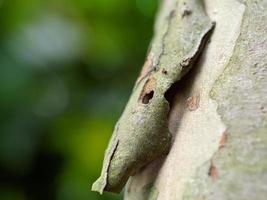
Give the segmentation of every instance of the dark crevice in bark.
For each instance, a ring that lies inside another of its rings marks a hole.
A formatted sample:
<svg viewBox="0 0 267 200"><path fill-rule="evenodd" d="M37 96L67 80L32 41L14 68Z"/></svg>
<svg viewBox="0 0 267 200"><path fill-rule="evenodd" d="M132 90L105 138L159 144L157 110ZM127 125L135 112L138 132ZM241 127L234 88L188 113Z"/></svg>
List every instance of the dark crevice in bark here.
<svg viewBox="0 0 267 200"><path fill-rule="evenodd" d="M176 96L178 96L181 91L186 89L185 87L191 86L192 82L192 80L196 74L197 67L200 63L203 53L205 50L206 44L210 42L209 38L213 31L215 26L215 22L213 22L212 28L205 34L197 51L193 57L189 60L181 63L182 67L181 78L182 76L182 78L172 84L169 88L165 93L164 95L165 99L169 102L170 110L172 109L174 101ZM185 66L184 65L183 67L184 63L188 63ZM164 68L163 72L166 71ZM191 84L188 83L191 82Z"/></svg>
<svg viewBox="0 0 267 200"><path fill-rule="evenodd" d="M154 95L154 91L153 90L148 93L146 93L142 99L142 103L144 104L148 104L153 97Z"/></svg>

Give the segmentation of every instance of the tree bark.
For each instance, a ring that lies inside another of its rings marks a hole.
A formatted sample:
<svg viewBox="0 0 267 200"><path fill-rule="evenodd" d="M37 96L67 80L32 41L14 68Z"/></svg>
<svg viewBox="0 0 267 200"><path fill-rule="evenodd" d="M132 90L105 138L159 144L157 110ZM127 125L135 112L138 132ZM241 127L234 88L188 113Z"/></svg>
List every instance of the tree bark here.
<svg viewBox="0 0 267 200"><path fill-rule="evenodd" d="M125 192L125 200L192 200L237 200L249 200L253 199L265 200L267 195L267 0L204 0L206 13L212 21L217 22L209 43L197 62L187 76L180 80L175 88L174 102L169 117L169 128L173 136L172 147L167 157L158 159L141 170L129 180ZM152 48L155 56L162 50L162 44L157 42L157 37L161 37L166 29L167 18L175 11L177 16L192 15L190 7L180 0L163 0L161 8L155 26L155 36ZM166 52L171 52L174 45L168 45ZM179 9L183 5L186 9Z"/></svg>

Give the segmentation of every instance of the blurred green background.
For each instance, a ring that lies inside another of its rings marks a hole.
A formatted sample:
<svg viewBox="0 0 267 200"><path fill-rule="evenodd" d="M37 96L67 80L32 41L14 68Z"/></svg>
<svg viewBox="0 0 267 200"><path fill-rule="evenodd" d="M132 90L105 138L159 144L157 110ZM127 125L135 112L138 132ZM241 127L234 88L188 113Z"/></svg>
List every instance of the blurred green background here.
<svg viewBox="0 0 267 200"><path fill-rule="evenodd" d="M129 96L135 80L142 66L152 34L154 17L159 3L155 0L0 0L0 132L0 200L97 200L122 199L122 194L119 196L106 194L102 196L90 191L91 185L100 173L104 151L111 134L114 125L125 105Z"/></svg>

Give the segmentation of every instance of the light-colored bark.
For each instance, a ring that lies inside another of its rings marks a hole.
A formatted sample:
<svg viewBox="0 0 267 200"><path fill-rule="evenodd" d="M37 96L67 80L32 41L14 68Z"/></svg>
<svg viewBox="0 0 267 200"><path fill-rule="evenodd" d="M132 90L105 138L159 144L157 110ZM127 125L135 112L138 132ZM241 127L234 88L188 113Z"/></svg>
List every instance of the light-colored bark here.
<svg viewBox="0 0 267 200"><path fill-rule="evenodd" d="M260 200L266 199L267 193L267 0L205 0L206 13L212 21L216 21L216 27L200 61L194 65L192 70L186 78L181 80L177 88L175 100L169 119L169 127L174 137L171 151L165 159L158 159L131 178L125 191L125 200L145 200L149 199L158 200L178 200L187 199L202 200L211 199L234 200L238 199L245 200L255 199ZM170 0L164 0L154 31L159 32L163 31L160 27L164 27L164 20L173 10L176 1Z"/></svg>

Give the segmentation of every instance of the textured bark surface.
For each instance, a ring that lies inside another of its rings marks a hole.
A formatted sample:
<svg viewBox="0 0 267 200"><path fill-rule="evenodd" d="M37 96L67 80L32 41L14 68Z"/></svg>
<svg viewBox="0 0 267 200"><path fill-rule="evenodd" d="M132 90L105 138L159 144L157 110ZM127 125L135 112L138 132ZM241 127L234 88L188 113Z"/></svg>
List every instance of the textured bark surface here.
<svg viewBox="0 0 267 200"><path fill-rule="evenodd" d="M170 111L173 87L193 66L203 49L212 32L214 25L207 16L202 2L198 0L185 0L181 1L172 1L171 6L172 10L162 17L160 21L160 30L152 43L148 58L132 92L132 94L115 128L105 155L102 172L100 177L93 185L92 189L101 193L105 191L117 193L121 191L130 176L136 174L139 170L158 158L164 156L169 152L171 144L171 136L168 126L168 118Z"/></svg>
<svg viewBox="0 0 267 200"><path fill-rule="evenodd" d="M210 19L216 22L216 26L209 44L206 48L201 58L188 75L180 81L174 89L175 93L175 100L169 118L169 128L174 137L170 152L166 158L162 158L155 161L131 178L125 192L125 200L166 200L192 199L196 200L217 199L227 200L238 199L245 200L255 199L260 200L266 199L267 193L267 33L267 0L223 0L205 0L205 10ZM155 31L162 33L166 17L173 11L174 5L182 6L182 1L165 0L162 7L157 20ZM170 52L175 43L167 47ZM160 44L153 47L161 50ZM185 9L190 11L190 7Z"/></svg>

